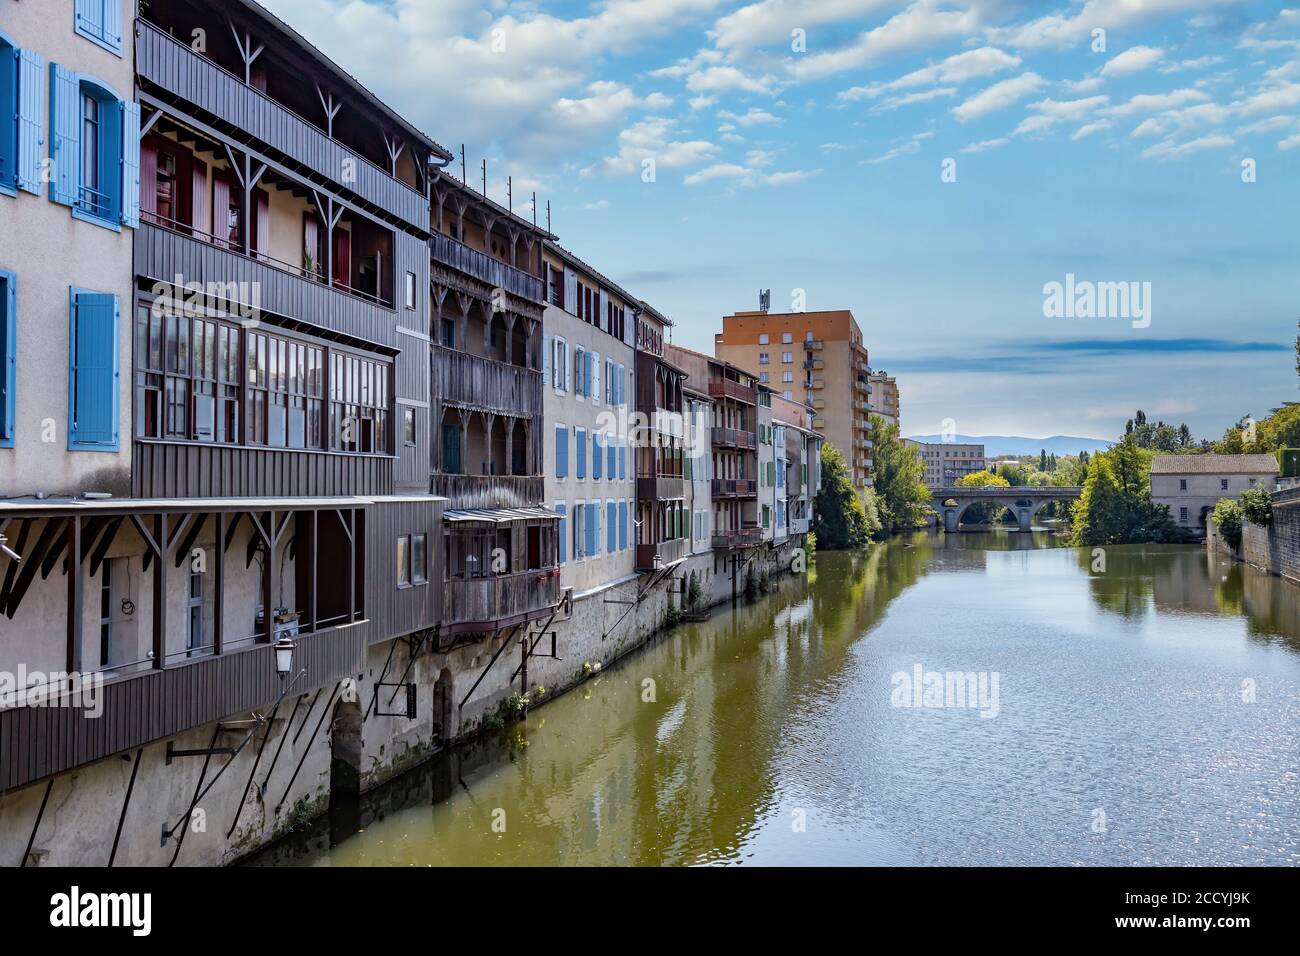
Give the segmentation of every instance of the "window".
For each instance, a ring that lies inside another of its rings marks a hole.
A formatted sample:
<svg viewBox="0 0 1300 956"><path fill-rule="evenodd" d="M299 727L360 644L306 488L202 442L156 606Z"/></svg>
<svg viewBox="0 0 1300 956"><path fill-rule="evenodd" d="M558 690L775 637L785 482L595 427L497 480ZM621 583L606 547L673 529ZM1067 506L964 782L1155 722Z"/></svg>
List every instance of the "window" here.
<svg viewBox="0 0 1300 956"><path fill-rule="evenodd" d="M782 344L788 344L792 343L793 339L792 333L788 332L784 332L782 335Z"/></svg>
<svg viewBox="0 0 1300 956"><path fill-rule="evenodd" d="M768 372L765 371L760 373L759 380L761 384L766 384L770 381Z"/></svg>
<svg viewBox="0 0 1300 956"><path fill-rule="evenodd" d="M398 536L397 543L397 581L398 587L409 587L411 583L411 535Z"/></svg>
<svg viewBox="0 0 1300 956"><path fill-rule="evenodd" d="M626 549L628 545L628 522L629 506L627 501L620 501L618 504L618 511L619 529L618 534L619 542L618 546L620 551Z"/></svg>
<svg viewBox="0 0 1300 956"><path fill-rule="evenodd" d="M587 352L580 346L574 346L574 395L583 397L586 393L586 374L590 367L590 363L587 359Z"/></svg>
<svg viewBox="0 0 1300 956"><path fill-rule="evenodd" d="M586 475L586 459L587 455L586 434L586 428L575 428L575 450L576 454L575 469L575 478L579 480L585 479Z"/></svg>
<svg viewBox="0 0 1300 956"><path fill-rule="evenodd" d="M0 193L12 194L18 188L38 195L42 192L41 171L42 146L44 142L43 91L47 84L44 59L36 52L17 48L0 32Z"/></svg>
<svg viewBox="0 0 1300 956"><path fill-rule="evenodd" d="M70 305L69 411L68 446L70 450L118 451L119 397L118 393L119 363L118 335L119 319L118 299L115 295L72 289Z"/></svg>
<svg viewBox="0 0 1300 956"><path fill-rule="evenodd" d="M280 448L321 448L324 398L324 349L293 340L252 331L247 337L247 383L248 443ZM335 434L340 447L359 446L356 427L343 427ZM345 355L334 355L338 365L337 375L346 373ZM337 383L332 383L332 393L338 394Z"/></svg>
<svg viewBox="0 0 1300 956"><path fill-rule="evenodd" d="M73 72L55 63L50 68L51 163L50 199L71 207L74 216L115 229L123 225L138 226L140 187L139 105L121 101L109 88L95 80Z"/></svg>
<svg viewBox="0 0 1300 956"><path fill-rule="evenodd" d="M585 536L584 532L587 512L583 502L579 501L574 504L572 538L574 560L581 560L585 553Z"/></svg>
<svg viewBox="0 0 1300 956"><path fill-rule="evenodd" d="M558 422L555 426L555 475L557 479L566 478L568 474L568 427Z"/></svg>
<svg viewBox="0 0 1300 956"><path fill-rule="evenodd" d="M16 353L15 349L16 323L16 278L12 272L0 270L0 447L13 447L16 391Z"/></svg>
<svg viewBox="0 0 1300 956"><path fill-rule="evenodd" d="M1227 490L1228 488L1229 482L1227 478L1223 478L1220 480L1221 484L1221 490Z"/></svg>
<svg viewBox="0 0 1300 956"><path fill-rule="evenodd" d="M611 554L618 550L618 507L616 501L610 500L606 502L606 551Z"/></svg>
<svg viewBox="0 0 1300 956"><path fill-rule="evenodd" d="M414 584L427 584L427 538L425 534L412 535L411 542L411 579Z"/></svg>
<svg viewBox="0 0 1300 956"><path fill-rule="evenodd" d="M1187 490L1187 479L1179 479L1179 490Z"/></svg>
<svg viewBox="0 0 1300 956"><path fill-rule="evenodd" d="M782 383L792 383L794 379L793 376L793 372L787 370L782 373Z"/></svg>
<svg viewBox="0 0 1300 956"><path fill-rule="evenodd" d="M122 51L122 0L76 0L74 28L76 33L121 56Z"/></svg>
<svg viewBox="0 0 1300 956"><path fill-rule="evenodd" d="M758 344L763 345L769 344L769 336L765 333L760 333L758 340Z"/></svg>
<svg viewBox="0 0 1300 956"><path fill-rule="evenodd" d="M415 409L407 407L403 411L403 420L404 445L413 447L416 443L416 428Z"/></svg>
<svg viewBox="0 0 1300 956"><path fill-rule="evenodd" d="M189 574L189 586L187 603L188 621L187 647L190 652L202 648L204 643L203 596L203 572L195 570L192 563Z"/></svg>
<svg viewBox="0 0 1300 956"><path fill-rule="evenodd" d="M171 309L141 305L137 307L135 341L137 434L143 437L230 443L239 441L240 333L238 327L204 315L174 313Z"/></svg>
<svg viewBox="0 0 1300 956"><path fill-rule="evenodd" d="M759 352L759 364L769 364L769 353L765 352Z"/></svg>
<svg viewBox="0 0 1300 956"><path fill-rule="evenodd" d="M616 447L619 441L616 437L610 436L605 442L607 450L606 477L611 480L615 479L616 475Z"/></svg>
<svg viewBox="0 0 1300 956"><path fill-rule="evenodd" d="M620 439L618 450L618 478L621 480L626 479L626 468L627 448L626 446L627 438Z"/></svg>
<svg viewBox="0 0 1300 956"><path fill-rule="evenodd" d="M585 529L585 555L594 556L599 554L600 544L599 530L600 512L598 502L591 502L586 504Z"/></svg>
<svg viewBox="0 0 1300 956"><path fill-rule="evenodd" d="M1179 512L1179 520L1185 522L1187 521L1189 516L1189 512L1187 507L1180 507Z"/></svg>
<svg viewBox="0 0 1300 956"><path fill-rule="evenodd" d="M556 337L552 344L552 365L554 389L558 392L565 392L568 388L568 371L567 360L568 356L567 341L560 337Z"/></svg>
<svg viewBox="0 0 1300 956"><path fill-rule="evenodd" d="M416 296L416 277L414 273L407 271L405 275L406 281L405 287L406 291L406 307L409 311L417 309Z"/></svg>
<svg viewBox="0 0 1300 956"><path fill-rule="evenodd" d="M603 467L604 457L602 447L602 437L600 433L593 430L591 434L592 449L592 464L591 475L593 480L601 480L603 473Z"/></svg>
<svg viewBox="0 0 1300 956"><path fill-rule="evenodd" d="M388 452L387 424L390 366L341 352L330 352L329 449L367 454ZM308 366L309 377L305 385L300 384L298 388L314 388ZM298 376L301 384L303 369L299 352Z"/></svg>
<svg viewBox="0 0 1300 956"><path fill-rule="evenodd" d="M787 400L793 400L793 392L790 390L786 390L782 393L784 398Z"/></svg>
<svg viewBox="0 0 1300 956"><path fill-rule="evenodd" d="M787 364L793 362L793 353L789 351L782 352L782 362Z"/></svg>

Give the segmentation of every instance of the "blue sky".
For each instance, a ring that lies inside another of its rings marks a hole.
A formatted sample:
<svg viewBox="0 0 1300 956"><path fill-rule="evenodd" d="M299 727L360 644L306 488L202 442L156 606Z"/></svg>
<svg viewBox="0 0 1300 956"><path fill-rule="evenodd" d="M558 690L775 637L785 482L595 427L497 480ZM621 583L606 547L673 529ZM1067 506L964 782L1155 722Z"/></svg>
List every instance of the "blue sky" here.
<svg viewBox="0 0 1300 956"><path fill-rule="evenodd" d="M615 0L593 4L444 0L264 0L273 9L439 142L468 153L472 182L486 157L491 196L505 202L505 176L513 176L517 210L535 189L564 244L676 320L675 341L709 352L723 313L756 306L759 288L771 288L774 310L802 289L809 309L849 307L863 328L873 365L899 376L905 433L937 432L950 417L962 433L1116 435L1135 407L1212 437L1245 413L1259 416L1297 394L1292 345L1300 312L1300 6L1227 0L1089 0L1083 3L1006 0ZM1044 318L1043 286L1069 274L1092 282L1151 282L1150 326L1115 318ZM944 160L955 160L955 182L941 180Z"/></svg>

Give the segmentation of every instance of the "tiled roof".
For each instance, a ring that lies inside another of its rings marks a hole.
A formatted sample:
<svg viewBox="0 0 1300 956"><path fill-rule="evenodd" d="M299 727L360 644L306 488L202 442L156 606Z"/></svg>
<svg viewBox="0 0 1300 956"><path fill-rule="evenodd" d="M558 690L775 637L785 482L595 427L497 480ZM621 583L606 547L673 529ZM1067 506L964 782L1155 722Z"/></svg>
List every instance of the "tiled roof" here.
<svg viewBox="0 0 1300 956"><path fill-rule="evenodd" d="M1219 454L1191 454L1187 455L1158 455L1153 458L1151 474L1269 474L1276 475L1279 470L1277 462L1273 455L1264 454L1223 455Z"/></svg>

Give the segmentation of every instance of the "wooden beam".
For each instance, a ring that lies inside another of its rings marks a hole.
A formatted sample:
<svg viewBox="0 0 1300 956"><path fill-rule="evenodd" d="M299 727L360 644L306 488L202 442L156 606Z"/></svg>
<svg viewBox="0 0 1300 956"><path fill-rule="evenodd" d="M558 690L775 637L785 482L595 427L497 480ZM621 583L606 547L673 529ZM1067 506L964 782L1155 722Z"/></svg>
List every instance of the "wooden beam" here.
<svg viewBox="0 0 1300 956"><path fill-rule="evenodd" d="M153 658L153 669L158 670L165 668L167 595L167 570L168 515L161 513L154 518L154 533L152 540L157 559L154 563L153 590L153 633L152 638ZM138 525L142 527L142 522L137 521Z"/></svg>
<svg viewBox="0 0 1300 956"><path fill-rule="evenodd" d="M48 520L30 555L25 557L17 580L10 594L6 614L11 620L40 568L40 564L63 531L67 523L67 518Z"/></svg>
<svg viewBox="0 0 1300 956"><path fill-rule="evenodd" d="M20 563L10 559L7 567L3 583L0 587L0 613L3 613L7 605L12 588L20 567ZM29 533L35 521L33 518L23 518L21 522L17 538L12 549L21 555L26 545Z"/></svg>
<svg viewBox="0 0 1300 956"><path fill-rule="evenodd" d="M175 567L179 569L188 558L195 541L208 520L208 514L202 514L190 526L181 545L177 550L175 561Z"/></svg>
<svg viewBox="0 0 1300 956"><path fill-rule="evenodd" d="M82 542L82 527L80 515L74 515L70 518L66 531L66 543L69 559L69 572L67 596L66 647L66 666L69 673L81 672L81 641L82 631L83 585L79 556L81 552Z"/></svg>
<svg viewBox="0 0 1300 956"><path fill-rule="evenodd" d="M213 621L214 625L214 654L219 655L223 653L224 633L225 549L223 544L226 516L225 512L219 512L214 515L215 523L214 573L215 577ZM232 528L238 521L238 514L232 524Z"/></svg>

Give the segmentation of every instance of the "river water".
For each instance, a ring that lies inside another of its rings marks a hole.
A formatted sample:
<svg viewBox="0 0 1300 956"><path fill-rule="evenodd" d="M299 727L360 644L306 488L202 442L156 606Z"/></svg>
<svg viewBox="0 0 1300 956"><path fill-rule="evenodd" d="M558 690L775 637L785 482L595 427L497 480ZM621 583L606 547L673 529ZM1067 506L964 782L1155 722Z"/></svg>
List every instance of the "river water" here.
<svg viewBox="0 0 1300 956"><path fill-rule="evenodd" d="M985 864L1300 864L1300 625L1300 588L1189 546L1125 546L1093 551L1061 547L1050 533L928 533L893 540L860 555L822 552L807 577L787 577L771 595L675 630L575 690L533 711L527 723L419 767L365 799L361 831L346 835L324 821L262 853L253 863L302 865L797 864L948 865Z"/></svg>

